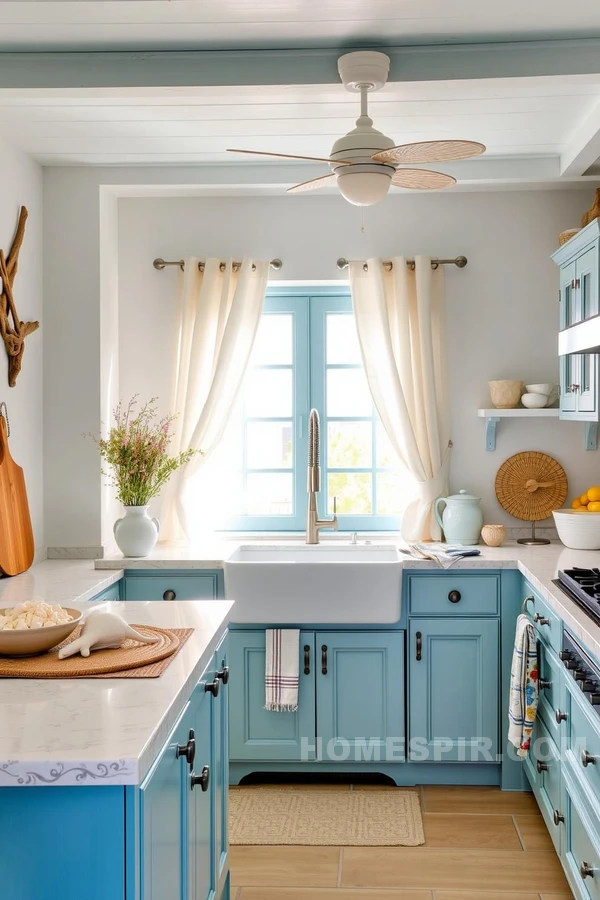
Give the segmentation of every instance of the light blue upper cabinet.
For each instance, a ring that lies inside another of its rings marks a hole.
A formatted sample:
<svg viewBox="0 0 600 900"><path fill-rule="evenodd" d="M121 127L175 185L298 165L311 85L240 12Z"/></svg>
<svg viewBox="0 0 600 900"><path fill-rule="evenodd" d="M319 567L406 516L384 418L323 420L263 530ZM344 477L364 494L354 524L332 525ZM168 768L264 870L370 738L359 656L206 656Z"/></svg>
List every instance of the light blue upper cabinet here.
<svg viewBox="0 0 600 900"><path fill-rule="evenodd" d="M486 762L495 761L498 750L499 691L499 621L491 619L458 619L446 618L413 618L410 622L408 654L409 664L409 728L411 760Z"/></svg>
<svg viewBox="0 0 600 900"><path fill-rule="evenodd" d="M570 328L600 313L600 228L597 220L588 225L554 253L552 259L560 266L559 313L559 326L561 330ZM560 418L596 422L600 420L600 400L598 354L573 353L561 356L559 364L560 396Z"/></svg>
<svg viewBox="0 0 600 900"><path fill-rule="evenodd" d="M140 803L142 827L141 838L141 900L188 900L187 887L187 870L188 821L182 811L187 809L188 778L186 761L177 751L177 746L186 744L193 721L192 711L189 704L166 748L142 785Z"/></svg>
<svg viewBox="0 0 600 900"><path fill-rule="evenodd" d="M321 758L327 762L345 761L360 762L387 760L399 762L404 758L404 632L316 632L317 669L317 737L321 739Z"/></svg>
<svg viewBox="0 0 600 900"><path fill-rule="evenodd" d="M250 631L234 631L229 634L230 680L230 756L232 760L266 760L294 761L315 760L315 636L313 631L300 632L300 645L299 710L293 714L265 710L265 630ZM302 747L302 738L308 741L308 746L303 756Z"/></svg>

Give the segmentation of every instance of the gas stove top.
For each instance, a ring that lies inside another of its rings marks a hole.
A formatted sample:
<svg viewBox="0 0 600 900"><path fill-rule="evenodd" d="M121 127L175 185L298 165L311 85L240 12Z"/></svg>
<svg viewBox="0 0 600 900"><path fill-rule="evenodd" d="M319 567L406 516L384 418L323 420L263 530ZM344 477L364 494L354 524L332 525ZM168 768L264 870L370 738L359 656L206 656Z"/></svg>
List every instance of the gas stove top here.
<svg viewBox="0 0 600 900"><path fill-rule="evenodd" d="M585 569L577 567L558 572L558 578L552 582L562 589L564 593L582 608L596 623L600 625L600 568Z"/></svg>

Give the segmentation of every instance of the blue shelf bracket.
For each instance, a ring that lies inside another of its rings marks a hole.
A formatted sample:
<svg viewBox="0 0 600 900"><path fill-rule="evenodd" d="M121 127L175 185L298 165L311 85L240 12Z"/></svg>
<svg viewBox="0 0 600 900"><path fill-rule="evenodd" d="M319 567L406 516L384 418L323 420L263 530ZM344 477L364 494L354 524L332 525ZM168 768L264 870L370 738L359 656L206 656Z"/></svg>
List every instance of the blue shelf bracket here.
<svg viewBox="0 0 600 900"><path fill-rule="evenodd" d="M598 423L594 422L585 422L585 449L588 451L593 451L597 450Z"/></svg>
<svg viewBox="0 0 600 900"><path fill-rule="evenodd" d="M496 428L499 421L499 417L486 417L486 428L485 437L486 451L495 451L496 447Z"/></svg>

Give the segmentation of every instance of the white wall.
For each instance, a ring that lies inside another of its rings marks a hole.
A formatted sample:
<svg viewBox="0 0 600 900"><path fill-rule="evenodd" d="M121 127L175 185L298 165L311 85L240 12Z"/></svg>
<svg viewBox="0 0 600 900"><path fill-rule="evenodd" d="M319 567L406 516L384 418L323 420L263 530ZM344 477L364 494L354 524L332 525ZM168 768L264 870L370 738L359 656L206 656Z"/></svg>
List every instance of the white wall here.
<svg viewBox="0 0 600 900"><path fill-rule="evenodd" d="M451 257L464 253L470 262L463 271L448 266L446 273L453 452L451 472L451 490L466 488L482 497L486 520L517 524L499 506L494 495L494 477L499 465L511 454L528 448L554 454L566 469L572 494L600 481L600 453L583 451L583 425L552 420L507 420L499 424L496 453L484 452L484 422L476 416L477 407L489 406L488 379L515 378L528 382L557 382L557 268L548 256L557 246L558 232L577 223L590 200L589 191L509 191L505 192L394 196L373 208L363 213L334 196L120 199L119 206L120 396L158 396L168 404L176 269L158 272L151 267L153 258L177 259L188 255L281 258L285 266L273 279L314 281L340 278L335 259L422 253Z"/></svg>
<svg viewBox="0 0 600 900"><path fill-rule="evenodd" d="M42 350L44 327L42 308L42 175L41 168L21 152L0 140L0 246L8 254L15 233L20 207L25 205L29 212L24 241L19 258L19 267L14 286L16 308L22 320L40 320L41 327L26 339L22 368L15 387L8 387L8 360L3 345L0 341L0 401L6 401L11 427L10 445L11 455L24 471L36 547L37 558L44 557L43 475Z"/></svg>
<svg viewBox="0 0 600 900"><path fill-rule="evenodd" d="M558 232L577 223L590 202L592 189L395 195L376 207L363 213L336 196L284 196L282 183L311 177L315 171L231 166L217 169L128 169L58 168L44 170L45 415L46 541L50 547L98 547L103 539L100 464L93 444L81 436L89 430L97 433L112 397L134 394L168 396L168 321L172 314L176 271L155 272L151 261L157 256L175 259L187 255L282 257L285 268L272 276L284 280L339 280L335 259L422 252L447 256L464 253L470 260L466 270L447 270L448 335L451 372L453 439L452 490L467 487L483 496L487 521L512 521L498 508L493 491L494 474L502 461L517 450L537 449L555 454L564 465L575 492L600 479L600 453L583 451L583 426L551 420L502 422L495 454L484 452L484 422L476 418L476 408L488 404L487 380L512 376L528 381L557 381L556 334L557 269L548 257L556 247ZM137 195L119 201L119 325L114 325L114 240L100 229L101 198L108 192ZM208 184L221 193L237 191L251 170L271 196L194 196ZM100 243L111 248L101 296ZM101 384L101 373L112 373L112 385ZM179 196L148 197L159 190L166 195L174 188Z"/></svg>

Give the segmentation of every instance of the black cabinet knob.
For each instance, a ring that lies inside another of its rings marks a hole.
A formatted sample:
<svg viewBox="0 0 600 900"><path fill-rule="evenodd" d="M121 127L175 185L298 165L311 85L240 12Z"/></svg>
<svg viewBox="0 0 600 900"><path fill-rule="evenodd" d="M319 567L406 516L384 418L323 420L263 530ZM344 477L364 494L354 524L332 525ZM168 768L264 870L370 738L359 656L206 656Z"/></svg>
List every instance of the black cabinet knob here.
<svg viewBox="0 0 600 900"><path fill-rule="evenodd" d="M163 594L163 600L166 601L174 601L176 598L176 593L174 590L168 589Z"/></svg>
<svg viewBox="0 0 600 900"><path fill-rule="evenodd" d="M543 626L547 626L550 625L550 619L541 615L540 613L535 613L534 618L534 622Z"/></svg>
<svg viewBox="0 0 600 900"><path fill-rule="evenodd" d="M189 732L188 743L181 745L177 745L176 752L176 758L185 757L191 768L194 763L196 749L195 734L193 728Z"/></svg>
<svg viewBox="0 0 600 900"><path fill-rule="evenodd" d="M564 823L565 819L564 815L563 815L556 809L554 809L553 814L553 820L555 825L557 826L561 823Z"/></svg>
<svg viewBox="0 0 600 900"><path fill-rule="evenodd" d="M199 776L192 772L190 778L190 789L193 790L197 786L201 787L202 792L206 792L208 790L210 781L210 769L208 766L204 766Z"/></svg>
<svg viewBox="0 0 600 900"><path fill-rule="evenodd" d="M541 690L546 690L551 688L552 686L552 681L541 679L540 678L538 683Z"/></svg>
<svg viewBox="0 0 600 900"><path fill-rule="evenodd" d="M558 655L561 661L566 662L572 659L573 655L571 651L567 650L561 650Z"/></svg>
<svg viewBox="0 0 600 900"><path fill-rule="evenodd" d="M223 685L227 685L229 680L229 667L225 666L220 670L216 674L216 678L222 681Z"/></svg>
<svg viewBox="0 0 600 900"><path fill-rule="evenodd" d="M460 591L456 590L451 590L448 595L448 600L452 603L458 603L461 599L461 595Z"/></svg>
<svg viewBox="0 0 600 900"><path fill-rule="evenodd" d="M555 718L557 723L559 724L563 721L567 721L567 714L559 709L555 709Z"/></svg>
<svg viewBox="0 0 600 900"><path fill-rule="evenodd" d="M582 879L589 877L594 877L595 872L594 867L587 862L583 861L580 866L580 872Z"/></svg>
<svg viewBox="0 0 600 900"><path fill-rule="evenodd" d="M583 767L585 768L589 765L596 765L596 757L592 755L584 748L581 755L581 762Z"/></svg>
<svg viewBox="0 0 600 900"><path fill-rule="evenodd" d="M217 697L219 692L220 682L217 675L212 682L205 684L205 692L211 693L215 697Z"/></svg>
<svg viewBox="0 0 600 900"><path fill-rule="evenodd" d="M539 760L537 760L536 765L537 772L540 774L545 771L548 771L548 764L543 762Z"/></svg>

